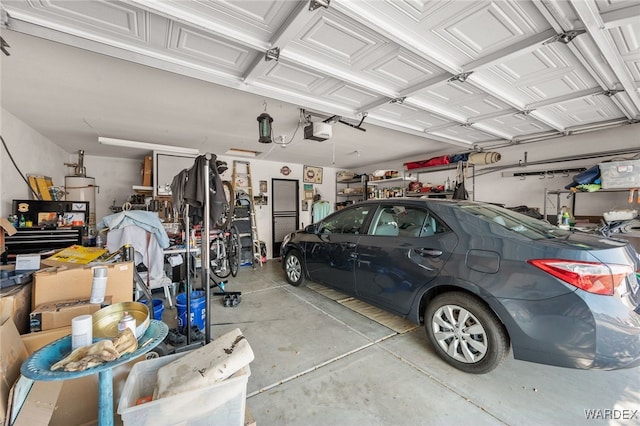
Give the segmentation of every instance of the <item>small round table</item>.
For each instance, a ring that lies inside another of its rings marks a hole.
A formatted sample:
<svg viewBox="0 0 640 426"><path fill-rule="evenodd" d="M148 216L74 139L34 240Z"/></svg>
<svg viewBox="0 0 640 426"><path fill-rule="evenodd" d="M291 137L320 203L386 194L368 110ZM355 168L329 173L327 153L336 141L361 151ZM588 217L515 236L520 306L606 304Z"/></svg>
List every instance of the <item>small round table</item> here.
<svg viewBox="0 0 640 426"><path fill-rule="evenodd" d="M112 369L120 365L128 362L150 351L162 342L168 333L168 326L159 320L150 320L150 324L144 335L139 340L139 345L136 351L124 355L116 360L82 371L73 372L61 371L51 371L51 366L71 353L71 336L65 336L45 346L32 354L21 366L21 375L33 380L50 381L68 380L99 373L98 412L98 421L100 426L110 426L114 424L113 395L113 378Z"/></svg>

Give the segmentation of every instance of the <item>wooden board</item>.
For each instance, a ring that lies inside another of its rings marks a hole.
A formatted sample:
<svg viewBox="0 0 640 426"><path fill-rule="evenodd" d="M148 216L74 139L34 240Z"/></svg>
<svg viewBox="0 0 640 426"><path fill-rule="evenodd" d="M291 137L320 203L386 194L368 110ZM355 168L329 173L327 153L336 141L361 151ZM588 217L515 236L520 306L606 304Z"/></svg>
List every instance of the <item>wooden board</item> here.
<svg viewBox="0 0 640 426"><path fill-rule="evenodd" d="M390 313L354 298L350 298L337 301L344 306L384 326L401 334L411 331L418 327L417 325L410 322L399 316Z"/></svg>
<svg viewBox="0 0 640 426"><path fill-rule="evenodd" d="M39 199L42 200L49 201L53 200L51 193L49 188L53 186L52 177L33 175L28 175L29 184L33 192L38 195Z"/></svg>
<svg viewBox="0 0 640 426"><path fill-rule="evenodd" d="M417 325L410 322L399 316L390 313L347 295L341 292L317 283L308 283L306 287L326 297L331 299L352 310L400 334L410 331L418 327Z"/></svg>
<svg viewBox="0 0 640 426"><path fill-rule="evenodd" d="M317 283L307 283L306 287L322 295L331 299L332 300L336 301L347 298L349 297L345 294L336 290Z"/></svg>

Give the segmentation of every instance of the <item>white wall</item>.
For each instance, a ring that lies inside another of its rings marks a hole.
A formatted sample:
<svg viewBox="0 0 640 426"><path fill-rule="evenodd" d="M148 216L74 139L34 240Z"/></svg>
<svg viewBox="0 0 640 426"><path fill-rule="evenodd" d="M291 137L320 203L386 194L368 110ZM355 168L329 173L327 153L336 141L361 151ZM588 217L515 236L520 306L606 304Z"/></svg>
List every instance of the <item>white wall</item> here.
<svg viewBox="0 0 640 426"><path fill-rule="evenodd" d="M85 151L84 163L87 176L95 178L95 185L98 187L96 193L96 223L98 223L103 217L113 213L109 208L112 205L120 206L129 200L130 196L135 193L132 188L133 185L141 185L141 165L145 154L141 154L138 158L114 158L88 155Z"/></svg>
<svg viewBox="0 0 640 426"><path fill-rule="evenodd" d="M254 159L250 159L253 195L257 196L259 192L259 184L261 180L267 180L267 188L268 204L263 206L255 205L257 227L260 240L266 243L268 258L278 257L278 253L271 253L272 229L272 193L271 180L275 178L280 179L299 180L299 192L298 196L300 201L304 200L303 164L294 164ZM336 168L324 168L323 169L323 179L322 184L313 184L314 190L321 195L323 199L330 201L333 209L335 201L335 192ZM299 227L305 226L311 223L311 211L302 211L302 203L300 202L298 208L300 219ZM220 155L219 159L227 162L229 169L222 175L222 179L232 181L233 157ZM286 176L280 172L285 165L292 171ZM238 171L245 171L244 166L238 166ZM247 158L235 158L236 160L247 161Z"/></svg>
<svg viewBox="0 0 640 426"><path fill-rule="evenodd" d="M50 176L55 186L64 186L64 177L68 169L63 163L70 162L70 155L2 107L1 111L0 132L12 157L25 178L29 174ZM30 192L28 185L23 180L11 161L4 147L0 147L0 163L1 167L0 174L0 217L6 217L12 213L12 199L34 199Z"/></svg>
<svg viewBox="0 0 640 426"><path fill-rule="evenodd" d="M108 208L114 204L120 207L135 192L131 189L133 185L141 185L141 165L144 155L149 153L142 152L138 158L119 159L89 155L85 153L84 162L88 176L94 177L99 190L96 196L96 221L99 222L103 217L112 213ZM303 164L287 164L279 162L234 157L219 155L218 159L228 162L229 169L221 176L225 180L232 181L233 160L249 161L251 166L253 196L259 195L259 184L262 179L267 181L267 189L268 204L263 206L255 206L257 227L259 238L266 243L268 258L275 256L271 251L272 232L271 211L272 207L271 184L271 178L298 180L300 188L299 199L303 200ZM323 168L323 183L314 185L314 189L320 193L323 199L330 200L333 208L335 197L335 184L336 168ZM299 206L300 220L300 226L311 224L310 211L302 211L301 202ZM280 172L285 165L292 171L286 176ZM238 173L246 170L244 166L238 166Z"/></svg>

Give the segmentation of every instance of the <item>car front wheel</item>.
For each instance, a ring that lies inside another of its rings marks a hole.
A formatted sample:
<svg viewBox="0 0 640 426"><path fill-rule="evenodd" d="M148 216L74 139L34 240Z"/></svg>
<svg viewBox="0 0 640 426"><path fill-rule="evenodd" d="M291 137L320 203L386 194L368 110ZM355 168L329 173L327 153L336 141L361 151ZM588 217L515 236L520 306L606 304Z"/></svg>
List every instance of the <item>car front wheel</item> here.
<svg viewBox="0 0 640 426"><path fill-rule="evenodd" d="M299 252L295 250L291 250L285 255L284 264L284 268L286 276L288 283L294 286L300 286L305 283L304 271L302 262L301 257Z"/></svg>
<svg viewBox="0 0 640 426"><path fill-rule="evenodd" d="M457 292L451 292L438 295L426 306L424 319L427 335L439 356L449 364L465 372L476 374L483 374L491 371L501 364L508 354L510 346L508 336L503 326L490 309L473 296L465 293Z"/></svg>

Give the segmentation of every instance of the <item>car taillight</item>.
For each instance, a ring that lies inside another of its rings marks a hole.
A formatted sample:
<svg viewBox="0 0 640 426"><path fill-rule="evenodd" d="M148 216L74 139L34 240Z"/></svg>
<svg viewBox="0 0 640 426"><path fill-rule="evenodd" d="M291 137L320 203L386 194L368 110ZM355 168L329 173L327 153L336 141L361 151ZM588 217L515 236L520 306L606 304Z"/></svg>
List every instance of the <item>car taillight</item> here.
<svg viewBox="0 0 640 426"><path fill-rule="evenodd" d="M534 259L527 262L560 279L574 286L591 293L605 295L613 295L618 286L622 283L626 276L633 272L633 268L629 265L611 264L606 264L594 262L587 262L556 259Z"/></svg>

